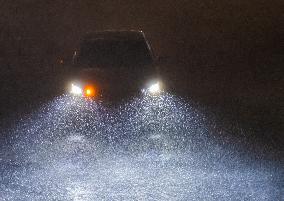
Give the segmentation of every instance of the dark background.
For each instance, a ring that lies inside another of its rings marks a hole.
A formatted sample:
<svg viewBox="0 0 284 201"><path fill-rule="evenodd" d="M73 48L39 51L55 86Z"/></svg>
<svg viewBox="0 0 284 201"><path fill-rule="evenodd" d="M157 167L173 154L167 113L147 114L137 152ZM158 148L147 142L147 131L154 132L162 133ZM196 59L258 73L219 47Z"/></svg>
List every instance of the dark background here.
<svg viewBox="0 0 284 201"><path fill-rule="evenodd" d="M59 74L68 66L74 50L82 36L89 32L110 29L128 29L143 30L151 43L156 55L164 58L160 65L161 75L171 90L205 106L220 114L220 118L225 118L233 121L238 120L246 127L255 129L257 134L273 144L283 143L284 96L283 89L284 41L284 2L280 0L269 1L257 0L221 0L217 1L207 0L176 1L162 0L150 1L146 0L100 1L88 0L80 1L70 0L66 1L0 0L0 111L1 119L23 111L28 112L37 106L53 97L60 81ZM60 59L65 63L60 65Z"/></svg>

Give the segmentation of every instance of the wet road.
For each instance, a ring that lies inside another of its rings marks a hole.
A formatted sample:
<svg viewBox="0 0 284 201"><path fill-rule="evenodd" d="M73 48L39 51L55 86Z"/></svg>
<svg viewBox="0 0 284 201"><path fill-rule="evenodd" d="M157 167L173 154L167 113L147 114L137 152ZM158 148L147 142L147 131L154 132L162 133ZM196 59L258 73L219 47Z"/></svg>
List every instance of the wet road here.
<svg viewBox="0 0 284 201"><path fill-rule="evenodd" d="M1 141L0 163L0 200L72 200L76 201L99 200L274 200L284 200L284 181L283 162L271 157L265 157L265 151L257 154L252 154L246 147L245 139L220 136L220 132L231 132L226 129L217 131L212 124L219 125L204 113L194 104L168 94L164 94L158 97L142 96L114 108L99 103L66 96L59 97L48 103L30 115L19 119L18 123L12 128L4 130L6 138Z"/></svg>

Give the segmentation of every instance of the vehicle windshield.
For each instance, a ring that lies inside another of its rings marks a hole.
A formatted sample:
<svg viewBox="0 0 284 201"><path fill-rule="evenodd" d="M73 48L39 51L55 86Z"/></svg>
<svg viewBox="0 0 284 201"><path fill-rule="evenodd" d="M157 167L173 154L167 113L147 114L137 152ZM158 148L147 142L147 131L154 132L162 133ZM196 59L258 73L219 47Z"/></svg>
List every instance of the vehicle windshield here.
<svg viewBox="0 0 284 201"><path fill-rule="evenodd" d="M102 39L96 39L94 40L85 41L81 44L81 48L77 60L77 64L81 64L86 65L89 67L105 66L103 67L112 66L133 66L150 64L152 61L152 57L151 52L145 40L140 39L132 40Z"/></svg>

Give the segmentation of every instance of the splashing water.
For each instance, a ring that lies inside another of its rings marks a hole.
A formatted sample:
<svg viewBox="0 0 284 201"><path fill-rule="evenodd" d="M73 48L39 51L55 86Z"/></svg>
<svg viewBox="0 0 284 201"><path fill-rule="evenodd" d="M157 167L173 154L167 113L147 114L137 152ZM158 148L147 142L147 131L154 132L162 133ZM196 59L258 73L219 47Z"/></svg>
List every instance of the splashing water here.
<svg viewBox="0 0 284 201"><path fill-rule="evenodd" d="M101 103L67 96L59 97L24 119L11 131L6 147L1 149L0 190L0 200L72 200L76 201L99 200L279 200L283 199L283 170L280 166L281 162L261 162L251 159L246 151L241 148L240 144L223 146L216 138L216 134L210 126L205 115L189 103L168 94L164 94L157 97L144 96L135 98L116 107L110 107Z"/></svg>

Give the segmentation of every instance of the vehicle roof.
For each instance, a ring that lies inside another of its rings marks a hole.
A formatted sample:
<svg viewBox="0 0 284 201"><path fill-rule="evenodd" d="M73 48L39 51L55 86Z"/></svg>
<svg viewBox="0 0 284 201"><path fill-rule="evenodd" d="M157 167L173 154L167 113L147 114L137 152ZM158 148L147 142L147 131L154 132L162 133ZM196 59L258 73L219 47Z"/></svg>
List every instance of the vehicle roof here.
<svg viewBox="0 0 284 201"><path fill-rule="evenodd" d="M111 40L145 40L145 37L143 32L142 31L132 30L108 30L104 31L100 31L91 33L89 33L83 38L83 41L91 41L100 39Z"/></svg>

